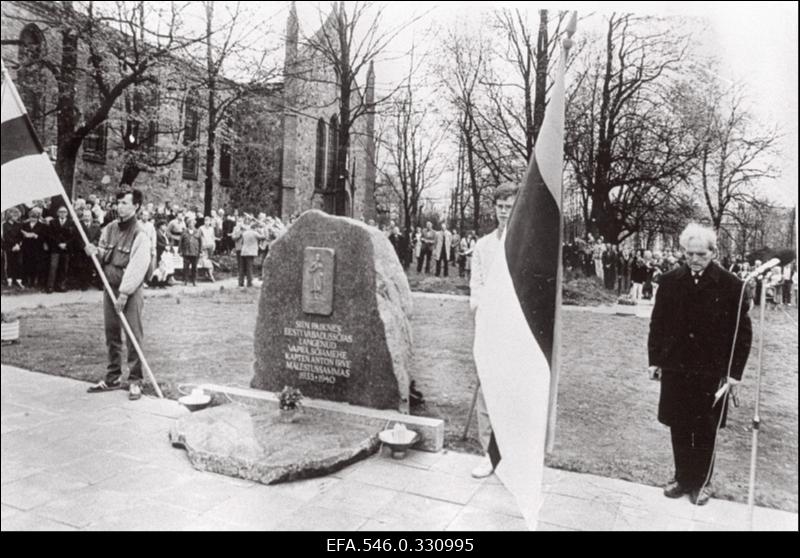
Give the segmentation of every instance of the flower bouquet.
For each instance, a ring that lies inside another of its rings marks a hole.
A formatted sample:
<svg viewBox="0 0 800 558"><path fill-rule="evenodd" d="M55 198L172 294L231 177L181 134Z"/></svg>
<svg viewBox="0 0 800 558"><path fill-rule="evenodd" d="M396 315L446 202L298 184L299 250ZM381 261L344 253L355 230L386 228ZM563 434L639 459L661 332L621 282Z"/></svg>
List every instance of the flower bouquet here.
<svg viewBox="0 0 800 558"><path fill-rule="evenodd" d="M278 395L279 403L279 411L281 422L293 422L295 419L302 405L301 401L303 397L302 393L298 388L294 388L286 385Z"/></svg>

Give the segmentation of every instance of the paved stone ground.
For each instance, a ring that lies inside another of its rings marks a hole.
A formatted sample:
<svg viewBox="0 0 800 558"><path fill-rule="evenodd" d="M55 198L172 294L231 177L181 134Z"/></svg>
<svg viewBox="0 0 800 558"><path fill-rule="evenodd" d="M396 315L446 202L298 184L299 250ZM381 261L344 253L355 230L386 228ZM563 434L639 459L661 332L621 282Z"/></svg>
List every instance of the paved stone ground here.
<svg viewBox="0 0 800 558"><path fill-rule="evenodd" d="M411 530L525 530L525 525L512 497L495 477L475 481L468 475L480 457L452 452L431 453L413 452L399 462L382 453L324 478L267 486L192 469L184 451L172 448L167 439L168 426L179 416L188 412L176 402L146 397L131 403L124 391L88 395L85 383L3 365L0 370L2 402L1 530ZM540 518L540 530L748 530L747 506L714 499L705 507L692 506L687 499L669 500L657 488L591 475L546 469L544 491L546 496ZM755 530L798 530L798 514L756 507L753 524Z"/></svg>

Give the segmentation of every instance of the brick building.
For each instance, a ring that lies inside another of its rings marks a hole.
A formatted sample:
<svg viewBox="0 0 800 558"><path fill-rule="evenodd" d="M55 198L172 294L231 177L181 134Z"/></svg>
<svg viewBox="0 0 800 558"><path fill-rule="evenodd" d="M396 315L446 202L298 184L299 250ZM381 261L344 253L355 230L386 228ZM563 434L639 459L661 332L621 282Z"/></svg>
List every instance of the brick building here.
<svg viewBox="0 0 800 558"><path fill-rule="evenodd" d="M338 108L333 70L300 45L298 20L293 6L287 24L285 67L303 70L286 73L285 79L237 103L216 135L212 206L264 212L286 218L310 208L330 209L324 202L338 173L334 158ZM188 79L205 71L198 63L173 56L152 71L157 86L129 88L118 100L105 122L95 127L83 143L78 154L74 176L74 196L109 193L120 183L130 152L126 143L135 135L148 161L133 182L151 202L169 201L184 206L203 208L207 135L206 92ZM43 144L55 150L57 83L45 66L61 62L61 2L3 1L2 6L2 59L12 76ZM346 214L370 219L375 213L374 191L375 171L372 164L374 117L371 113L354 124L349 158ZM97 99L94 83L83 71L78 80L78 111L87 111ZM79 43L79 66L89 68L87 46ZM365 92L368 101L374 88L374 73L370 71ZM135 119L131 113L131 107L137 107Z"/></svg>

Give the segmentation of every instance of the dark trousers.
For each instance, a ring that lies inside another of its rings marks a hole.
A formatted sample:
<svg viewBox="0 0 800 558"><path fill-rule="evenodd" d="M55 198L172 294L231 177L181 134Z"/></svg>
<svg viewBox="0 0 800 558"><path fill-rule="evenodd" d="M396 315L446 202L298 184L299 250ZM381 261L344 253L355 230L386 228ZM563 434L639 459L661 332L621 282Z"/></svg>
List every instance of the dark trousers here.
<svg viewBox="0 0 800 558"><path fill-rule="evenodd" d="M95 283L95 268L90 257L82 253L78 253L71 259L74 275L78 282L81 289L87 289Z"/></svg>
<svg viewBox="0 0 800 558"><path fill-rule="evenodd" d="M420 255L417 261L417 271L419 274L422 270L423 264L423 259L425 262L425 272L426 274L430 273L430 260L432 255L432 251L431 247L427 245L423 245L421 249Z"/></svg>
<svg viewBox="0 0 800 558"><path fill-rule="evenodd" d="M183 255L183 274L184 284L187 284L191 277L192 284L196 284L197 266L198 260L198 256L191 256Z"/></svg>
<svg viewBox="0 0 800 558"><path fill-rule="evenodd" d="M458 263L459 277L464 277L465 275L466 256L461 254L458 258Z"/></svg>
<svg viewBox="0 0 800 558"><path fill-rule="evenodd" d="M22 277L22 266L21 251L17 251L5 250L6 268L6 277L14 281L19 281Z"/></svg>
<svg viewBox="0 0 800 558"><path fill-rule="evenodd" d="M700 489L706 482L706 478L710 481L713 470L713 453L716 434L716 421L704 421L704 424L699 424L692 426L671 426L671 434L675 468L675 479L682 486L691 490Z"/></svg>
<svg viewBox="0 0 800 558"><path fill-rule="evenodd" d="M121 375L122 351L122 335L123 327L109 296L104 291L104 318L106 343L108 351L108 363L105 381L109 383L115 382ZM142 346L143 332L141 318L143 306L143 296L140 288L128 298L124 311L124 315L140 347ZM142 380L142 366L141 361L131 341L126 334L128 356L129 378L131 382ZM115 296L118 296L118 292L115 288Z"/></svg>
<svg viewBox="0 0 800 558"><path fill-rule="evenodd" d="M253 268L255 256L239 256L238 278L239 286L244 286L244 278L247 277L247 286L252 286L253 282Z"/></svg>
<svg viewBox="0 0 800 558"><path fill-rule="evenodd" d="M49 260L49 270L47 284L47 288L50 290L56 288L64 290L69 266L70 255L63 253L51 253Z"/></svg>
<svg viewBox="0 0 800 558"><path fill-rule="evenodd" d="M436 269L435 274L437 277L440 276L441 268L442 264L444 267L443 273L444 277L448 277L448 272L449 264L445 248L443 247L436 261Z"/></svg>
<svg viewBox="0 0 800 558"><path fill-rule="evenodd" d="M45 286L45 282L41 280L43 275L42 270L48 268L49 264L49 254L30 251L23 251L22 260L22 269L23 281L27 287L39 286L40 288ZM43 272L46 276L47 271Z"/></svg>

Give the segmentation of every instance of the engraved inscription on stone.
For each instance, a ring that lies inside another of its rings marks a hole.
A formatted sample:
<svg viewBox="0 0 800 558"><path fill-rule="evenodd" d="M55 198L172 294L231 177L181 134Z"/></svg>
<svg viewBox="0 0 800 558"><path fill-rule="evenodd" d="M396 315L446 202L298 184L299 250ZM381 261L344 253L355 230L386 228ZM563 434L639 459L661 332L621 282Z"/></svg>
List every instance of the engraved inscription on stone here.
<svg viewBox="0 0 800 558"><path fill-rule="evenodd" d="M284 355L286 369L297 372L297 379L325 384L336 384L350 377L352 364L349 353L349 349L353 342L353 335L348 333L338 324L329 324L306 320L296 320L292 327L284 327L283 333L286 344Z"/></svg>
<svg viewBox="0 0 800 558"><path fill-rule="evenodd" d="M302 311L308 314L315 314L329 316L333 312L334 259L334 250L327 248L306 247L304 251L303 277L302 284Z"/></svg>

